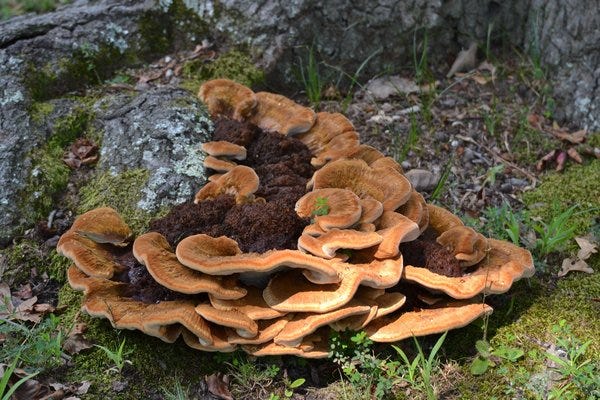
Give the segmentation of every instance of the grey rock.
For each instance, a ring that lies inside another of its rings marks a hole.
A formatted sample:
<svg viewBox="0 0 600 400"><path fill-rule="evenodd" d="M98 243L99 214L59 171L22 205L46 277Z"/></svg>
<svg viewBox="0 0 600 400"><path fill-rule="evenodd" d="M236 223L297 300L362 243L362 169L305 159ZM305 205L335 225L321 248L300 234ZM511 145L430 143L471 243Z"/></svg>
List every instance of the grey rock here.
<svg viewBox="0 0 600 400"><path fill-rule="evenodd" d="M463 160L466 162L471 162L473 161L475 157L475 153L474 152L471 148L467 147L464 152L463 155Z"/></svg>
<svg viewBox="0 0 600 400"><path fill-rule="evenodd" d="M412 80L395 75L393 76L386 76L373 79L367 83L365 90L377 99L381 100L386 99L391 96L399 96L419 92L419 86Z"/></svg>
<svg viewBox="0 0 600 400"><path fill-rule="evenodd" d="M0 183L0 247L6 245L12 237L22 232L34 222L30 220L33 213L23 211L29 203L23 196L28 180L32 174L36 173L31 156L33 150L42 146L52 133L53 119L68 115L68 108L62 108L69 103L62 100L50 100L55 108L51 117L41 125L31 119L30 111L35 101L52 99L70 91L80 91L85 88L86 80L71 76L64 66L66 60L72 60L77 51L94 51L109 47L115 54L115 62L97 65L103 76L118 68L120 62L127 59L126 54L137 55L145 52L144 42L141 38L139 21L147 12L166 13L164 6L153 0L136 1L130 0L101 0L96 2L78 1L53 13L38 15L30 14L0 22ZM56 76L54 81L33 80L40 72ZM44 94L39 93L40 89L46 90Z"/></svg>
<svg viewBox="0 0 600 400"><path fill-rule="evenodd" d="M98 110L98 122L104 132L100 161L98 168L116 174L135 168L145 168L151 173L138 207L143 210L152 212L165 205L178 204L190 199L197 190L205 183L204 154L201 150L201 144L209 140L212 132L212 124L204 107L195 96L186 90L169 87L163 87L143 92L138 96L122 95L110 98ZM106 107L106 112L100 109Z"/></svg>
<svg viewBox="0 0 600 400"><path fill-rule="evenodd" d="M431 171L420 169L412 169L405 173L405 175L409 180L412 184L414 189L418 191L428 191L433 189L436 185L440 177L435 176Z"/></svg>

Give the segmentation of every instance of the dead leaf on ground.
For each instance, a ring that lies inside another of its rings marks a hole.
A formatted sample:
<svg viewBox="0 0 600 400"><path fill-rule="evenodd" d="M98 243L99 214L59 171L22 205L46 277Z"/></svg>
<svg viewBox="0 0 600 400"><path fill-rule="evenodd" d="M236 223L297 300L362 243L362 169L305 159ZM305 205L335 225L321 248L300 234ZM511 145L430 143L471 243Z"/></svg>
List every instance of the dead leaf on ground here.
<svg viewBox="0 0 600 400"><path fill-rule="evenodd" d="M594 273L594 271L584 260L580 260L574 261L569 258L563 259L561 271L558 272L557 277L563 277L568 273L573 271L577 271L584 272L590 274Z"/></svg>
<svg viewBox="0 0 600 400"><path fill-rule="evenodd" d="M458 72L464 72L472 69L475 67L477 48L477 43L471 43L468 49L460 51L446 76L447 78L451 78L455 74Z"/></svg>
<svg viewBox="0 0 600 400"><path fill-rule="evenodd" d="M226 400L234 400L228 388L228 380L227 376L220 373L215 373L206 377L206 381L208 388L209 392L214 395L221 399Z"/></svg>
<svg viewBox="0 0 600 400"><path fill-rule="evenodd" d="M576 237L575 240L580 248L577 254L577 258L583 260L587 260L592 254L597 253L598 249L598 244L593 242L588 239L584 237Z"/></svg>
<svg viewBox="0 0 600 400"><path fill-rule="evenodd" d="M13 293L13 296L19 298L23 300L29 299L29 298L33 297L33 293L31 287L32 286L28 283L23 285L17 290L17 291Z"/></svg>
<svg viewBox="0 0 600 400"><path fill-rule="evenodd" d="M73 169L77 169L83 165L89 165L98 161L98 147L92 140L85 138L78 138L71 146L69 150L63 157L63 162Z"/></svg>
<svg viewBox="0 0 600 400"><path fill-rule="evenodd" d="M561 129L552 129L551 131L552 135L564 141L574 144L578 144L584 141L587 134L587 130L583 129L572 133L568 133Z"/></svg>
<svg viewBox="0 0 600 400"><path fill-rule="evenodd" d="M576 255L576 259L570 258L565 258L562 263L562 270L557 274L560 278L572 271L579 271L591 274L595 272L585 261L593 254L597 252L598 245L586 238L582 237L576 237L575 239L580 248Z"/></svg>
<svg viewBox="0 0 600 400"><path fill-rule="evenodd" d="M76 323L71 330L68 335L63 344L63 349L66 353L71 354L76 354L86 349L93 347L93 343L85 338L83 334L87 329L87 325L84 323Z"/></svg>

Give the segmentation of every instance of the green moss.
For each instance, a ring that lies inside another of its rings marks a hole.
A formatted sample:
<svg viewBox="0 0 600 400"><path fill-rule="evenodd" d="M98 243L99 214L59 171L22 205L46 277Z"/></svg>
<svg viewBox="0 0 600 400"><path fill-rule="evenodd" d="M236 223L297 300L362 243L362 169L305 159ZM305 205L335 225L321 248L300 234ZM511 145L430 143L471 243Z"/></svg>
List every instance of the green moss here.
<svg viewBox="0 0 600 400"><path fill-rule="evenodd" d="M80 307L83 297L83 293L72 289L67 283L60 288L58 295L58 308L63 310L60 315L62 325L68 330L71 328L80 312ZM64 257L65 260L68 260Z"/></svg>
<svg viewBox="0 0 600 400"><path fill-rule="evenodd" d="M152 215L137 208L137 204L140 200L142 195L142 189L144 188L149 177L149 171L141 169L134 169L117 175L113 175L108 172L102 173L97 176L90 182L80 189L80 202L77 208L77 213L80 214L95 208L105 206L109 206L118 211L123 218L137 235L145 231L150 221L156 215Z"/></svg>
<svg viewBox="0 0 600 400"><path fill-rule="evenodd" d="M569 165L563 173L551 173L543 178L545 179L536 190L525 193L523 197L525 203L529 208L533 216L539 217L546 221L550 220L573 205L577 205L578 209L571 222L576 228L576 234L580 235L588 233L593 222L593 216L598 214L600 194L600 160L592 160L591 162L581 165Z"/></svg>
<svg viewBox="0 0 600 400"><path fill-rule="evenodd" d="M43 122L45 118L53 112L54 108L54 104L47 102L33 102L30 108L30 112L31 118L34 123L39 125Z"/></svg>
<svg viewBox="0 0 600 400"><path fill-rule="evenodd" d="M32 168L25 188L21 191L22 205L22 212L27 221L35 221L45 217L53 206L56 196L66 189L70 174L70 169L62 160L65 148L76 139L85 135L93 115L84 108L76 108L68 115L60 119L55 123L53 133L43 146L34 150L30 156L32 161Z"/></svg>
<svg viewBox="0 0 600 400"><path fill-rule="evenodd" d="M587 136L587 144L591 147L600 147L600 130L599 132L591 133Z"/></svg>
<svg viewBox="0 0 600 400"><path fill-rule="evenodd" d="M264 73L255 66L249 56L242 52L237 50L233 50L223 54L214 61L210 63L200 60L188 61L183 68L183 74L184 80L181 86L195 93L198 91L200 85L205 81L216 78L227 78L250 87L264 81Z"/></svg>
<svg viewBox="0 0 600 400"><path fill-rule="evenodd" d="M30 272L35 269L39 275L45 273L51 278L62 284L66 282L66 278L65 271L69 264L68 260L57 254L56 250L52 249L49 253L41 248L37 242L25 239L15 243L4 249L0 250L0 281L5 282L14 287L14 285L27 282L30 277Z"/></svg>
<svg viewBox="0 0 600 400"><path fill-rule="evenodd" d="M111 77L114 72L131 60L132 54L123 52L118 48L109 44L92 45L85 43L71 53L70 57L59 60L57 65L48 64L41 68L33 63L28 64L22 77L32 99L39 102L54 98L69 92L81 89L90 84L98 84Z"/></svg>
<svg viewBox="0 0 600 400"><path fill-rule="evenodd" d="M146 12L140 19L138 25L141 38L139 53L143 59L148 59L157 57L173 51L178 51L191 48L196 43L207 37L209 33L209 25L204 21L193 11L187 8L182 0L172 0L167 9L154 9Z"/></svg>

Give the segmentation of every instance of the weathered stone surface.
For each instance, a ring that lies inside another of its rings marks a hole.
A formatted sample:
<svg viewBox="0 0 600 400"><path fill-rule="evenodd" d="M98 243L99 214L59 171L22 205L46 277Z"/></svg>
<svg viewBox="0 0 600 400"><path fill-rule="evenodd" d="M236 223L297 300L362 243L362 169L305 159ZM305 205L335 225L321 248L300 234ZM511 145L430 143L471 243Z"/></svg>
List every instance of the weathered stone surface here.
<svg viewBox="0 0 600 400"><path fill-rule="evenodd" d="M160 22L173 25L168 6L151 0L139 1L102 0L97 2L78 1L53 13L41 15L27 15L0 22L0 183L0 246L7 244L10 238L32 225L31 216L36 213L24 212L24 207L28 207L28 198L23 198L28 179L35 171L31 156L33 150L41 147L52 133L52 125L34 123L31 113L36 101L52 99L74 91L80 93L89 85L110 77L113 72L125 63L138 60L138 55L151 55L156 43L150 43L142 36L143 20L146 30L153 28L147 25ZM179 118L172 115L159 114L155 107L147 110L176 124ZM171 110L182 118L191 118L184 124L194 125L194 119L175 107ZM174 157L182 157L183 151L175 146L186 146L188 142L172 144ZM184 190L182 183L172 182L176 185L172 194L178 198ZM179 91L161 100L177 99L183 96ZM136 129L123 128L122 132L127 135ZM151 115L145 115L145 124L153 121ZM69 111L57 108L53 115ZM169 129L168 122L164 122L162 127L165 131ZM158 181L150 179L149 185L158 185ZM171 34L176 36L177 30L172 28ZM190 106L198 111L198 104ZM173 140L182 138L174 135Z"/></svg>
<svg viewBox="0 0 600 400"><path fill-rule="evenodd" d="M558 118L571 120L576 124L592 130L600 130L600 19L599 4L597 0L550 1L532 0L527 18L526 26L530 27L521 43L533 50L539 49L542 66L550 70L550 79L554 82L553 93L558 105L556 112Z"/></svg>
<svg viewBox="0 0 600 400"><path fill-rule="evenodd" d="M559 0L515 0L507 1L485 0L421 0L399 1L379 0L375 2L366 0L316 2L308 0L281 1L275 0L258 2L246 0L185 0L186 4L204 18L211 20L216 28L226 33L236 42L250 43L260 64L271 72L269 83L279 90L288 90L295 82L300 62L306 63L309 46L313 46L321 59L351 75L367 60L366 68L362 68L362 77L370 77L389 70L395 72L404 68L412 68L414 43L421 43L426 33L429 46L429 60L438 65L449 64L461 47L466 48L472 39L485 44L489 26L495 38L502 36L506 46L522 47L530 53L539 50L542 66L548 70L548 79L556 82L554 96L558 106L556 117L575 121L582 126L595 130L600 129L600 17L597 0L577 0L566 2Z"/></svg>
<svg viewBox="0 0 600 400"><path fill-rule="evenodd" d="M98 169L117 174L129 169L144 168L151 173L138 207L149 212L156 211L160 206L177 204L191 199L196 191L205 183L204 154L201 150L201 144L209 140L212 132L212 124L204 107L195 96L186 90L169 87L164 87L143 92L137 96L123 95L108 98L95 105L98 117L97 121L104 133Z"/></svg>

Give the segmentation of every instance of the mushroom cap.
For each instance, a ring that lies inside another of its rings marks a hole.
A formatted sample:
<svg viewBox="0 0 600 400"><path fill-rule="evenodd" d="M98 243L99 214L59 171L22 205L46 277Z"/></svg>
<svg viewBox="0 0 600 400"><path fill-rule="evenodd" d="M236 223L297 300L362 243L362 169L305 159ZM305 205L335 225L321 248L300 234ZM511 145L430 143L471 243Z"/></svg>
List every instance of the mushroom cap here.
<svg viewBox="0 0 600 400"><path fill-rule="evenodd" d="M172 343L178 338L182 325L209 344L212 340L209 328L205 321L194 312L194 303L189 301L181 300L147 304L129 297L129 285L100 278L90 277L81 272L78 268L71 266L67 273L69 283L76 290L83 290L85 295L82 304L82 309L92 316L105 318L109 320L113 327L120 329L137 329L149 335L157 337L166 342Z"/></svg>
<svg viewBox="0 0 600 400"><path fill-rule="evenodd" d="M115 261L111 251L110 245L97 243L71 230L69 230L61 236L57 245L57 252L72 260L79 269L89 276L107 279L111 279L115 272L123 271L123 267Z"/></svg>
<svg viewBox="0 0 600 400"><path fill-rule="evenodd" d="M396 211L402 214L410 219L419 225L420 232L422 232L428 227L429 223L429 213L426 201L425 200L422 195L415 190L413 190L410 197L407 202L400 206Z"/></svg>
<svg viewBox="0 0 600 400"><path fill-rule="evenodd" d="M282 345L294 347L299 346L304 337L314 332L319 328L344 318L355 315L368 313L372 307L355 300L351 300L341 307L332 311L321 313L296 313L293 319L289 321L274 339L275 343Z"/></svg>
<svg viewBox="0 0 600 400"><path fill-rule="evenodd" d="M325 358L329 356L328 335L329 329L322 328L318 331L304 338L301 344L297 347L284 346L273 342L269 342L258 346L248 345L243 345L242 347L244 351L254 356L293 355L306 358Z"/></svg>
<svg viewBox="0 0 600 400"><path fill-rule="evenodd" d="M206 152L209 156L218 157L232 158L238 160L245 160L247 156L247 151L245 147L226 141L212 141L210 142L206 142L202 144L202 150Z"/></svg>
<svg viewBox="0 0 600 400"><path fill-rule="evenodd" d="M186 267L178 261L165 237L161 234L156 232L149 232L138 237L133 243L133 254L138 261L146 266L147 270L157 283L165 287L180 293L190 294L203 293L209 293L214 297L225 299L238 299L246 296L246 290L229 282L225 282L222 277L216 277L192 270Z"/></svg>
<svg viewBox="0 0 600 400"><path fill-rule="evenodd" d="M237 310L244 314L252 320L268 320L278 318L284 316L286 313L269 308L262 295L262 291L256 287L250 286L246 288L247 292L246 296L238 299L231 300L219 298L213 295L209 295L210 302L213 307L219 310Z"/></svg>
<svg viewBox="0 0 600 400"><path fill-rule="evenodd" d="M375 319L389 314L394 312L404 305L406 298L401 292L386 292L381 295L370 299L360 295L367 287L361 287L355 297L359 301L370 306L370 312L366 314L356 315L337 321L330 325L335 331L352 330L357 331L362 329Z"/></svg>
<svg viewBox="0 0 600 400"><path fill-rule="evenodd" d="M477 264L474 271L461 277L448 277L434 273L424 268L406 265L404 269L403 278L407 280L428 288L441 291L456 299L468 299L482 292L488 294L500 294L509 290L515 280L525 277L531 277L535 271L531 254L526 250L505 241L490 239L486 239L490 249L486 257Z"/></svg>
<svg viewBox="0 0 600 400"><path fill-rule="evenodd" d="M476 264L484 258L488 250L487 242L485 237L471 228L466 226L456 226L442 233L436 240L439 244L443 246L454 255L462 267L468 267Z"/></svg>
<svg viewBox="0 0 600 400"><path fill-rule="evenodd" d="M377 258L390 258L399 255L399 246L401 242L411 241L417 238L420 234L419 226L413 221L401 214L393 211L384 211L381 217L375 223L377 229L376 233L383 238L374 256Z"/></svg>
<svg viewBox="0 0 600 400"><path fill-rule="evenodd" d="M331 140L337 136L346 132L354 131L354 126L343 114L339 113L320 112L316 114L316 120L311 129L306 132L298 134L296 138L303 142L308 147L312 154L319 154Z"/></svg>
<svg viewBox="0 0 600 400"><path fill-rule="evenodd" d="M287 136L293 136L308 131L314 125L316 118L315 112L309 108L300 105L284 96L267 92L257 92L256 97L258 104L256 111L247 121L254 124L266 131L276 131Z"/></svg>
<svg viewBox="0 0 600 400"><path fill-rule="evenodd" d="M205 157L203 164L205 169L211 169L215 171L220 174L226 173L234 169L238 164L230 160L226 159L221 159L210 155Z"/></svg>
<svg viewBox="0 0 600 400"><path fill-rule="evenodd" d="M308 252L316 256L327 259L331 259L335 257L338 250L343 249L362 249L377 245L381 243L383 239L377 232L360 231L349 229L332 229L317 237L306 234L302 234L298 240L298 249Z"/></svg>
<svg viewBox="0 0 600 400"><path fill-rule="evenodd" d="M397 259L375 260L368 264L356 264L336 263L341 281L334 284L315 284L313 279L309 279L310 271L301 272L295 270L282 272L273 277L263 292L263 297L268 305L277 310L291 312L309 312L322 313L334 310L349 302L353 297L360 285L378 288L388 288L397 284L402 274L402 261L401 257Z"/></svg>
<svg viewBox="0 0 600 400"><path fill-rule="evenodd" d="M181 335L187 345L192 348L203 351L212 352L232 352L236 350L237 346L229 342L225 328L221 326L210 325L211 342L206 342L187 329L182 329Z"/></svg>
<svg viewBox="0 0 600 400"><path fill-rule="evenodd" d="M129 227L115 210L109 207L100 207L87 212L77 217L70 229L72 231L97 243L101 244L106 243L121 247L126 246L134 234Z"/></svg>
<svg viewBox="0 0 600 400"><path fill-rule="evenodd" d="M314 218L314 222L322 229L326 231L333 228L347 228L355 224L360 218L362 211L360 200L352 191L344 189L334 188L325 188L311 191L307 193L298 200L295 205L295 212L302 218Z"/></svg>
<svg viewBox="0 0 600 400"><path fill-rule="evenodd" d="M254 92L245 86L227 79L213 79L202 84L199 90L198 96L207 106L209 113L214 117L220 115L227 116L239 121L244 120L251 116L255 111L257 104L257 100Z"/></svg>
<svg viewBox="0 0 600 400"><path fill-rule="evenodd" d="M319 151L315 153L315 157L311 159L311 165L316 168L319 168L329 162L335 160L346 157L356 151L360 143L358 133L354 131L347 131L336 136Z"/></svg>
<svg viewBox="0 0 600 400"><path fill-rule="evenodd" d="M254 200L254 193L258 190L259 184L259 178L255 171L249 167L240 165L235 167L228 172L224 174L216 180L208 183L196 193L194 202L198 203L206 199L212 199L222 194L230 194L235 195L237 204Z"/></svg>
<svg viewBox="0 0 600 400"><path fill-rule="evenodd" d="M369 145L364 144L360 144L356 150L347 158L360 159L364 161L368 164L366 165L371 165L375 161L380 158L386 157L385 155L375 148Z"/></svg>
<svg viewBox="0 0 600 400"><path fill-rule="evenodd" d="M176 248L176 255L180 262L190 268L212 275L227 275L247 272L262 273L274 271L280 267L300 268L310 271L313 279L319 282L339 282L337 270L330 261L294 250L271 250L264 253L241 253L234 240L226 237L214 238L204 234L190 236L182 240Z"/></svg>
<svg viewBox="0 0 600 400"><path fill-rule="evenodd" d="M266 320L262 320L258 321L258 334L252 338L245 338L239 335L233 329L227 329L227 336L229 343L233 344L256 345L263 344L272 341L275 337L293 317L293 314L286 314L277 318Z"/></svg>
<svg viewBox="0 0 600 400"><path fill-rule="evenodd" d="M403 175L403 170L400 164L390 157L386 157L382 157L375 160L369 164L370 167L376 169L390 169L395 171Z"/></svg>
<svg viewBox="0 0 600 400"><path fill-rule="evenodd" d="M411 191L411 184L404 176L396 171L389 169L375 169L368 166L363 160L355 159L340 159L329 163L314 173L312 180L313 188L318 189L330 187L347 189L351 190L361 198L373 198L383 203L384 210L394 210L404 203L409 199Z"/></svg>
<svg viewBox="0 0 600 400"><path fill-rule="evenodd" d="M254 338L258 333L258 326L255 321L254 321L240 311L234 309L226 310L214 308L211 304L200 304L195 307L196 312L205 319L217 325L235 329L237 334L246 338Z"/></svg>
<svg viewBox="0 0 600 400"><path fill-rule="evenodd" d="M429 217L429 226L439 234L452 228L458 226L463 226L464 224L461 219L457 216L448 211L441 207L436 206L432 204L427 204L428 213Z"/></svg>
<svg viewBox="0 0 600 400"><path fill-rule="evenodd" d="M426 309L421 309L416 311L402 312L398 315L392 315L377 319L366 326L365 330L370 339L376 342L393 342L416 336L423 336L437 333L441 333L451 329L463 327L467 325L479 317L489 314L493 311L491 307L484 303L474 303L466 301L448 301L450 302L438 303L434 308Z"/></svg>
<svg viewBox="0 0 600 400"><path fill-rule="evenodd" d="M383 204L379 201L369 197L359 199L362 210L362 212L358 222L358 224L371 224L381 216L383 212Z"/></svg>

